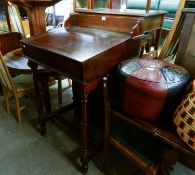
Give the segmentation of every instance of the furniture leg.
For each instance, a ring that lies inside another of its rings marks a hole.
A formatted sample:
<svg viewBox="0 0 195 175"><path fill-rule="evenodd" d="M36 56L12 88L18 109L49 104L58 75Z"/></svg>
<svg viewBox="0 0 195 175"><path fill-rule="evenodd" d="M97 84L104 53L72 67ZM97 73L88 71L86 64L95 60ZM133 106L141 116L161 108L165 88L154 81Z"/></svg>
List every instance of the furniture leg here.
<svg viewBox="0 0 195 175"><path fill-rule="evenodd" d="M28 64L31 69L32 69L33 75L34 85L35 91L35 95L36 103L39 115L39 119L41 131L42 135L45 135L46 133L46 123L44 119L44 116L43 105L40 92L40 88L38 78L37 71L38 65L35 63L31 61L29 61Z"/></svg>
<svg viewBox="0 0 195 175"><path fill-rule="evenodd" d="M15 98L15 105L16 115L16 119L20 124L21 121L20 108L19 102L17 98Z"/></svg>
<svg viewBox="0 0 195 175"><path fill-rule="evenodd" d="M147 40L147 42L145 46L146 53L149 53L151 49L151 41L149 40Z"/></svg>
<svg viewBox="0 0 195 175"><path fill-rule="evenodd" d="M58 100L59 104L62 104L62 84L60 76L58 78Z"/></svg>
<svg viewBox="0 0 195 175"><path fill-rule="evenodd" d="M10 111L10 106L9 97L7 92L2 86L2 90L5 98L5 102L6 112L9 113Z"/></svg>
<svg viewBox="0 0 195 175"><path fill-rule="evenodd" d="M83 87L83 90L81 98L82 114L81 128L82 138L82 153L81 157L82 167L82 173L85 174L87 173L88 169L89 154L88 145L88 115L87 111L88 105L88 95L85 91L86 82L85 84L84 82L82 89Z"/></svg>
<svg viewBox="0 0 195 175"><path fill-rule="evenodd" d="M68 83L70 87L72 84L71 79L68 78Z"/></svg>
<svg viewBox="0 0 195 175"><path fill-rule="evenodd" d="M81 117L81 112L80 114L81 108L81 95L80 97L81 92L77 89L80 89L80 84L74 81L72 83L72 90L73 96L72 100L73 98L73 103L74 117L78 119L79 118Z"/></svg>
<svg viewBox="0 0 195 175"><path fill-rule="evenodd" d="M110 114L109 109L110 111L110 105L108 97L108 90L107 83L107 79L105 76L103 79L103 90L104 106L105 106L104 111L105 116L103 117L105 117L104 128L104 144L103 153L102 168L104 171L106 164L107 155L108 149L108 142L110 131L110 124L109 126L110 120Z"/></svg>
<svg viewBox="0 0 195 175"><path fill-rule="evenodd" d="M43 73L44 74L40 74L40 76L38 73L38 80L39 80L41 84L41 88L43 92L43 96L44 104L46 112L46 114L50 114L51 112L51 103L49 89L49 85L48 83L49 79L48 81L49 76Z"/></svg>

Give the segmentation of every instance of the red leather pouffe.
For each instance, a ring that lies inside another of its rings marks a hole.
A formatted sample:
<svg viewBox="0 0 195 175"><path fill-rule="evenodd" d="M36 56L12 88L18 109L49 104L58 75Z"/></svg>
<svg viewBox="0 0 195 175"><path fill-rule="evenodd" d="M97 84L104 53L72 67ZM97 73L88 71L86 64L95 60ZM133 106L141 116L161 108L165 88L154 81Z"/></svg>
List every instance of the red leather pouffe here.
<svg viewBox="0 0 195 175"><path fill-rule="evenodd" d="M117 75L118 79L117 80L118 87L117 92L119 95L117 100L119 100L123 111L131 116L141 118L147 120L158 120L161 116L165 117L165 116L169 117L173 112L177 105L179 103L184 92L189 79L189 75L185 69L179 66L171 64L167 62L160 60L141 58L126 60L119 63Z"/></svg>

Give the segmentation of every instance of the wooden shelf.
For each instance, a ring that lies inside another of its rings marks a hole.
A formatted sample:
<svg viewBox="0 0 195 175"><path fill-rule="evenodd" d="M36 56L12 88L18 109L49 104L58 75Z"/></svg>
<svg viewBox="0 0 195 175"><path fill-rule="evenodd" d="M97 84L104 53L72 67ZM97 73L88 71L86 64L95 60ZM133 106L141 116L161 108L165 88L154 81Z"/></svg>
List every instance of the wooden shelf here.
<svg viewBox="0 0 195 175"><path fill-rule="evenodd" d="M138 119L134 117L130 118L132 117L127 118L126 115L121 114L121 112L116 111L112 109L111 108L111 112L115 115L133 125L143 130L157 138L168 144L172 146L179 151L192 157L193 158L195 158L195 151L194 151L183 142L177 134L174 126L173 123L169 122L170 123L165 123L161 126L158 126L157 124L147 121Z"/></svg>

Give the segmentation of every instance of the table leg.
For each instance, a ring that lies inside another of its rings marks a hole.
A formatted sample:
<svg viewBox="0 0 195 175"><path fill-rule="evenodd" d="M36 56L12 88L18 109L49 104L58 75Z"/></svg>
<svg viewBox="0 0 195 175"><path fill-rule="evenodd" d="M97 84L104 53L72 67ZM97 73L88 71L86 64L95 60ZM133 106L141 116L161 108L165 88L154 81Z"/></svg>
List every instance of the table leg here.
<svg viewBox="0 0 195 175"><path fill-rule="evenodd" d="M43 99L46 112L46 114L50 114L51 112L51 102L49 90L49 75L46 74L48 73L42 73L38 74L38 79L41 84L41 89L43 93Z"/></svg>
<svg viewBox="0 0 195 175"><path fill-rule="evenodd" d="M35 96L37 108L38 109L40 124L41 132L44 136L46 133L46 125L44 120L44 116L43 105L40 91L40 87L37 72L38 64L35 63L31 61L28 61L28 64L31 69L33 73L34 86L35 90Z"/></svg>
<svg viewBox="0 0 195 175"><path fill-rule="evenodd" d="M81 157L82 165L82 173L85 174L87 173L88 169L89 154L88 145L88 116L87 112L88 102L88 95L85 94L85 91L82 96L81 102L82 108L82 118L81 125L82 141L82 153Z"/></svg>
<svg viewBox="0 0 195 175"><path fill-rule="evenodd" d="M89 98L93 91L100 85L101 81L102 80L97 79L93 81L92 81L89 83L84 82L80 84L80 83L73 81L72 85L73 93L73 98L75 110L75 114L77 117L81 116L81 132L82 150L81 157L82 169L82 173L85 174L87 173L88 169L88 163L91 156L91 155L89 152L89 134L88 130L89 116L94 115L96 114L89 113ZM81 114L80 112L81 110Z"/></svg>

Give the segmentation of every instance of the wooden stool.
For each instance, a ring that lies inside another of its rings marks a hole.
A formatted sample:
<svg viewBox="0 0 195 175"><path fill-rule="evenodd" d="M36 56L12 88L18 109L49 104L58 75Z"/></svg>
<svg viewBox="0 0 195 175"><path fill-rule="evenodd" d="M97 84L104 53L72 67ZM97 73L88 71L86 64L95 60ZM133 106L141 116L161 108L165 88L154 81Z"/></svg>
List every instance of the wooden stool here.
<svg viewBox="0 0 195 175"><path fill-rule="evenodd" d="M137 167L145 172L150 175L169 175L172 168L178 159L179 153L176 149L170 147L161 141L155 138L155 132L159 129L153 123L149 123L144 121L140 121L136 119L132 119L125 116L122 112L110 107L110 103L108 95L108 91L107 78L104 78L103 88L104 92L105 120L105 130L104 139L103 162L103 168L105 170L108 153L108 147L110 143L112 145L125 156L131 160ZM114 117L116 125L114 129L111 129L111 120Z"/></svg>
<svg viewBox="0 0 195 175"><path fill-rule="evenodd" d="M186 85L189 79L188 73L181 67L159 60L137 58L137 59L126 60L121 62L118 67L117 72L111 79L112 88L108 88L107 78L104 78L103 88L104 92L105 120L105 133L104 137L105 141L104 148L104 164L105 164L107 155L108 143L112 144L115 147L122 153L136 164L140 168L148 174L155 175L159 174L168 175L171 167L176 161L178 157L178 151L172 147L169 146L162 141L155 138L160 125L162 125L166 120L164 119L166 115L171 116L171 111L168 110L167 106L172 108L177 106L172 101L178 97L180 93L186 89ZM112 102L110 106L110 103L108 95L111 95ZM111 128L111 123L113 124Z"/></svg>

